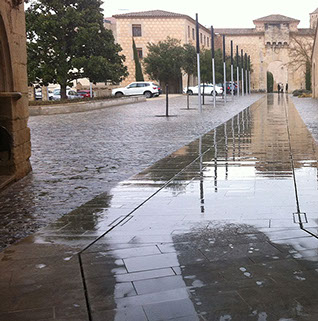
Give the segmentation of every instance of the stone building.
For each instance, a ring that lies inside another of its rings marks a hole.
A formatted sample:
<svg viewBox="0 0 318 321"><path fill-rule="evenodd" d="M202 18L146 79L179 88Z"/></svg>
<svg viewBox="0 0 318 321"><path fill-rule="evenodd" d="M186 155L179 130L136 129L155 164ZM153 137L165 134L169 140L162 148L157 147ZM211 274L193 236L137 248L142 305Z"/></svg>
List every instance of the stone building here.
<svg viewBox="0 0 318 321"><path fill-rule="evenodd" d="M314 38L314 28L298 28L299 20L280 15L270 15L253 21L255 27L248 29L216 29L215 31L221 35L225 35L227 40L226 42L228 49L231 40L242 49L251 56L252 67L253 71L251 77L251 89L257 91L267 91L267 72L272 73L274 80L274 91L279 83L283 85L285 91L287 83L288 85L288 90L292 91L296 89L305 88L305 65L301 65L302 57L299 56L296 49L303 47L310 54ZM310 25L314 26L317 21L317 14L313 12L310 16Z"/></svg>
<svg viewBox="0 0 318 321"><path fill-rule="evenodd" d="M9 182L20 178L27 174L31 169L29 159L31 152L30 131L27 126L28 116L28 99L27 76L26 63L27 59L26 54L26 38L24 8L23 0L2 0L0 3L0 127L0 188Z"/></svg>
<svg viewBox="0 0 318 321"><path fill-rule="evenodd" d="M230 41L233 40L234 46L238 45L240 50L242 49L251 56L252 67L251 88L255 91L267 91L267 72L273 73L274 82L274 90L279 82L286 88L287 83L289 91L305 87L305 66L299 66L299 58L292 49L300 45L304 46L310 53L314 35L314 29L318 20L318 9L310 14L310 28L298 28L299 20L280 15L272 15L254 20L255 28L224 28L215 30L217 37L216 47L220 47L222 35L226 36L227 55L230 53ZM189 43L195 44L195 22L191 17L181 14L157 10L151 11L113 15L116 33L115 39L123 47L123 53L126 57L126 63L130 76L122 83L125 85L133 81L135 75L132 46L132 38L134 38L141 59L147 55L147 42L156 43L170 37L179 39L182 44ZM210 48L210 30L200 24L200 43L202 47ZM182 83L186 85L186 76Z"/></svg>
<svg viewBox="0 0 318 321"><path fill-rule="evenodd" d="M128 68L129 75L122 83L122 85L126 85L134 81L135 81L135 65L133 55L132 41L134 38L139 56L141 60L148 54L147 45L149 43L157 43L165 40L169 37L179 39L182 45L188 43L195 45L196 38L195 27L195 20L188 16L183 14L169 12L161 10L155 10L153 11L138 12L116 15L113 16L116 26L114 35L116 40L121 46L123 50L122 52L126 57L126 64ZM211 39L210 36L210 30L201 25L199 34L201 47L210 48ZM186 85L186 79L183 79L183 85ZM107 17L106 20L111 21Z"/></svg>
<svg viewBox="0 0 318 321"><path fill-rule="evenodd" d="M313 47L312 58L312 95L314 98L318 98L318 29L316 25L316 31L314 43Z"/></svg>

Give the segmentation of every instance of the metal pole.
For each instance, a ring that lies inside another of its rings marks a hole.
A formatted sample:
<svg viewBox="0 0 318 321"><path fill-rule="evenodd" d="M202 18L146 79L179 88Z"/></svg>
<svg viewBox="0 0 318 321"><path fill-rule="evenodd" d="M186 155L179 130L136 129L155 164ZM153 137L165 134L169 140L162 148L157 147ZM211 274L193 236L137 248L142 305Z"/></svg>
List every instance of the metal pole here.
<svg viewBox="0 0 318 321"><path fill-rule="evenodd" d="M215 108L216 106L216 94L215 89L216 91L215 84L215 56L214 39L214 29L212 25L211 27L211 44L212 62L212 67L213 85L213 103Z"/></svg>
<svg viewBox="0 0 318 321"><path fill-rule="evenodd" d="M249 94L248 87L248 79L247 64L247 55L245 52L245 71L246 87L246 94Z"/></svg>
<svg viewBox="0 0 318 321"><path fill-rule="evenodd" d="M239 98L240 92L239 76L239 50L237 45L236 48L236 54L237 70L237 95Z"/></svg>
<svg viewBox="0 0 318 321"><path fill-rule="evenodd" d="M233 71L234 73L233 58L233 40L231 40L231 89L232 101L234 97L234 78Z"/></svg>
<svg viewBox="0 0 318 321"><path fill-rule="evenodd" d="M223 35L223 64L224 80L224 85L223 89L224 88L223 92L224 98L224 103L226 103L226 67L225 50L225 35Z"/></svg>
<svg viewBox="0 0 318 321"><path fill-rule="evenodd" d="M90 98L94 97L93 96L92 88L92 84L90 81Z"/></svg>
<svg viewBox="0 0 318 321"><path fill-rule="evenodd" d="M167 83L166 86L166 117L169 117L169 113L168 111L169 105L168 96L169 88Z"/></svg>
<svg viewBox="0 0 318 321"><path fill-rule="evenodd" d="M242 80L242 96L244 96L244 63L243 52L243 48L241 51L241 64Z"/></svg>
<svg viewBox="0 0 318 321"><path fill-rule="evenodd" d="M250 64L250 54L248 57L248 66L249 80L249 94L251 94L251 79Z"/></svg>
<svg viewBox="0 0 318 321"><path fill-rule="evenodd" d="M201 87L200 82L201 84L200 69L200 52L199 35L199 27L198 18L198 14L196 14L196 44L197 60L197 64L198 82L198 91L199 109L200 113L202 113L201 95Z"/></svg>

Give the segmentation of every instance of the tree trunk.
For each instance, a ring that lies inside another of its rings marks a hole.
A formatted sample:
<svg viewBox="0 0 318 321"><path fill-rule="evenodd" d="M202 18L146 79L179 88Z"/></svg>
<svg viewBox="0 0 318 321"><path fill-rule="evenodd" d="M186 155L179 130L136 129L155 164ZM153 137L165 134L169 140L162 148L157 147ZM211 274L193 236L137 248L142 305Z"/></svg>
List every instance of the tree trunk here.
<svg viewBox="0 0 318 321"><path fill-rule="evenodd" d="M60 85L61 87L60 94L61 96L61 100L65 100L67 99L66 90L66 86L67 88L66 84L62 84Z"/></svg>

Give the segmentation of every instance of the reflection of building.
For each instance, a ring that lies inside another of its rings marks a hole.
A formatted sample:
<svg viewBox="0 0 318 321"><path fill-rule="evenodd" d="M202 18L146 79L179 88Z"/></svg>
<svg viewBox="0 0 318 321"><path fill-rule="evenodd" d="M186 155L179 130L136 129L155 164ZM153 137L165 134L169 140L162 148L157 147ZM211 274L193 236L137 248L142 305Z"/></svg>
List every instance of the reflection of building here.
<svg viewBox="0 0 318 321"><path fill-rule="evenodd" d="M139 56L141 59L146 56L148 51L147 46L148 43L157 43L165 40L169 37L178 39L183 44L190 43L195 44L195 20L186 15L159 10L139 12L116 15L114 15L116 27L115 39L121 46L123 50L122 52L126 57L126 64L128 68L129 76L124 80L123 84L126 85L135 80L135 66L133 58L132 39L134 38ZM209 30L201 25L200 26L200 43L202 47L210 48L211 39ZM186 79L184 79L184 86L186 82ZM108 17L106 20L110 21Z"/></svg>
<svg viewBox="0 0 318 321"><path fill-rule="evenodd" d="M28 116L28 96L26 62L26 39L24 9L23 1L20 0L0 1L0 124L3 128L0 137L0 187L4 181L1 177L9 176L12 179L17 179L27 174L31 169L29 159L31 151L30 144L30 132L27 126ZM8 132L12 138L12 142L4 137L4 132ZM11 150L11 157L8 149Z"/></svg>
<svg viewBox="0 0 318 321"><path fill-rule="evenodd" d="M287 83L290 91L305 87L305 66L299 67L298 61L302 58L294 52L292 48L300 48L299 44L310 53L310 47L313 41L314 31L314 27L317 22L318 15L317 10L310 15L310 28L304 29L298 28L299 20L280 15L272 15L254 20L255 28L245 29L216 29L216 31L222 35L226 35L228 49L231 40L242 49L251 55L251 59L253 72L251 78L251 84L252 90L267 90L267 72L272 72L274 80L274 90L276 90L278 82L284 84L284 90Z"/></svg>

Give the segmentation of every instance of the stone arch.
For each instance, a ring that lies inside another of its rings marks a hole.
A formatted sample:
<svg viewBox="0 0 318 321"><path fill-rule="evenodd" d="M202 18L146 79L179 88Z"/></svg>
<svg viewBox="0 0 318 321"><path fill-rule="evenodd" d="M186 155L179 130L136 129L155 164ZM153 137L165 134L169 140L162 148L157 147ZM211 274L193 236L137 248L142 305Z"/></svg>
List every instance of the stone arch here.
<svg viewBox="0 0 318 321"><path fill-rule="evenodd" d="M284 85L284 89L288 81L288 69L286 65L281 61L279 60L275 60L277 61L272 61L268 66L267 71L273 74L274 82L274 90L276 90L277 89L277 85L280 83Z"/></svg>
<svg viewBox="0 0 318 321"><path fill-rule="evenodd" d="M8 39L4 22L2 17L0 13L0 92L12 92L13 90L13 82L12 67L10 51L9 46Z"/></svg>

